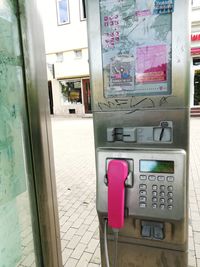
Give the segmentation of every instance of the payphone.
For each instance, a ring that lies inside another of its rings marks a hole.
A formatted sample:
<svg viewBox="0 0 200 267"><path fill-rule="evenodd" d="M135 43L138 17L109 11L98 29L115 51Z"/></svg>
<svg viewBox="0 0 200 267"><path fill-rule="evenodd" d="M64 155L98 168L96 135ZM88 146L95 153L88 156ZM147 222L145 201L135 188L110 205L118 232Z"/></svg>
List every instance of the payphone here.
<svg viewBox="0 0 200 267"><path fill-rule="evenodd" d="M189 0L87 0L87 6L88 28L93 106L97 178L97 210L99 218L102 266L168 267L187 267L188 225L188 152L189 107Z"/></svg>

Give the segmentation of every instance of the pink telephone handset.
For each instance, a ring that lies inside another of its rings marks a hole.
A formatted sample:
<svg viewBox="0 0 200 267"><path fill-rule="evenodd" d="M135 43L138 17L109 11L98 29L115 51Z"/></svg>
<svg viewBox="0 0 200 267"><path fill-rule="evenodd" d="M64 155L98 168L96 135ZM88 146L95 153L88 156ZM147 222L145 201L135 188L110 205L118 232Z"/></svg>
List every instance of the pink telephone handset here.
<svg viewBox="0 0 200 267"><path fill-rule="evenodd" d="M112 228L119 229L123 227L124 225L124 217L125 195L125 180L127 179L128 175L128 162L124 160L118 160L112 159L108 164L108 169L107 173L108 181L108 225Z"/></svg>

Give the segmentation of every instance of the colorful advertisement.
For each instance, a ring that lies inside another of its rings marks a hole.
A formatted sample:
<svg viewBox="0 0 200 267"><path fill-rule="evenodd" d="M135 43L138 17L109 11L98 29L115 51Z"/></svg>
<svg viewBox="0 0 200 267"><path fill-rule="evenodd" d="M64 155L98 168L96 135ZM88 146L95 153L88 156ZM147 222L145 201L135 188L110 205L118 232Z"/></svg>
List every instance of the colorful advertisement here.
<svg viewBox="0 0 200 267"><path fill-rule="evenodd" d="M159 8L163 7L163 4L173 5L174 1L146 0L100 0L101 34L103 68L104 88L104 97L111 97L120 96L153 95L162 94L166 95L171 93L171 68L172 18L172 14L167 11L165 15L155 11L159 3Z"/></svg>
<svg viewBox="0 0 200 267"><path fill-rule="evenodd" d="M166 82L167 80L167 49L166 45L155 45L153 46L149 46L139 47L137 48L136 57L136 71L135 75L136 79L136 83L145 83L162 82Z"/></svg>
<svg viewBox="0 0 200 267"><path fill-rule="evenodd" d="M127 58L125 58L119 57L110 64L110 82L111 86L116 86L133 87L134 78L132 72L133 67L132 64L132 60L131 62L130 57L127 56Z"/></svg>

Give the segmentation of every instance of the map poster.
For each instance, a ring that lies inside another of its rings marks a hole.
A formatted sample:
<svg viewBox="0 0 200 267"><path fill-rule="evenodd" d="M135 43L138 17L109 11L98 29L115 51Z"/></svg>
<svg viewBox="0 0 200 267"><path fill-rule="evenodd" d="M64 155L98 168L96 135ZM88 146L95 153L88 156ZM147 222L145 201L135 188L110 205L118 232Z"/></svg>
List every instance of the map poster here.
<svg viewBox="0 0 200 267"><path fill-rule="evenodd" d="M162 8L164 4L170 4L173 9L174 0L167 0L163 1L159 0L100 0L100 14L102 59L104 86L104 97L122 97L150 95L167 95L171 93L171 77L172 55L172 12L167 11L163 13L155 12L156 7Z"/></svg>
<svg viewBox="0 0 200 267"><path fill-rule="evenodd" d="M167 49L166 45L155 45L151 46L137 47L136 58L136 83L143 83L162 82L166 82L167 78Z"/></svg>

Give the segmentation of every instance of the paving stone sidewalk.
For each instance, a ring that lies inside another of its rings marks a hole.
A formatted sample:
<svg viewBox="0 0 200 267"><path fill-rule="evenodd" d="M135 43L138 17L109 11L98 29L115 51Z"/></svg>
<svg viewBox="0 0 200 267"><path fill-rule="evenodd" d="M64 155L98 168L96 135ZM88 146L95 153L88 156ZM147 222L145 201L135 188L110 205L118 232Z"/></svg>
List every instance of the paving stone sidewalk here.
<svg viewBox="0 0 200 267"><path fill-rule="evenodd" d="M67 119L54 117L52 121L55 160L57 183L57 188L59 211L63 261L64 267L99 267L101 262L100 259L100 253L98 229L98 221L95 206L95 162L94 153L93 124L92 119ZM190 188L189 192L190 206L189 237L189 267L200 267L200 119L195 118L191 120L191 163Z"/></svg>

